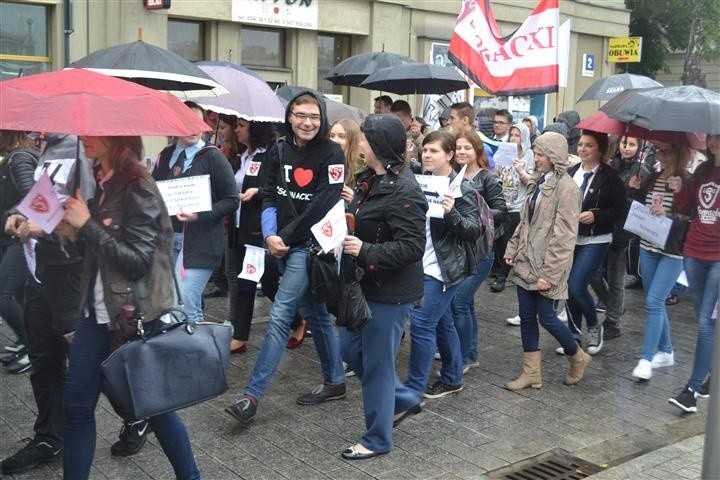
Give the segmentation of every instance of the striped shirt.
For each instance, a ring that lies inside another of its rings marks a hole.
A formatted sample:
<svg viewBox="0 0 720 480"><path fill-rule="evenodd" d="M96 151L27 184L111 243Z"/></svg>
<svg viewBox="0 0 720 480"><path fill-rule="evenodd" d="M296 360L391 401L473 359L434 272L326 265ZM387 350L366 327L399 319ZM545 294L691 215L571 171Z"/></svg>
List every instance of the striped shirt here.
<svg viewBox="0 0 720 480"><path fill-rule="evenodd" d="M645 200L645 205L651 207L654 205L662 205L666 213L666 216L670 217L674 206L674 194L666 188L667 184L667 180L658 177L655 182L652 188L648 190ZM660 247L644 239L640 239L640 245L643 249L668 256L668 257L681 259L684 257L677 255L672 255L667 253Z"/></svg>

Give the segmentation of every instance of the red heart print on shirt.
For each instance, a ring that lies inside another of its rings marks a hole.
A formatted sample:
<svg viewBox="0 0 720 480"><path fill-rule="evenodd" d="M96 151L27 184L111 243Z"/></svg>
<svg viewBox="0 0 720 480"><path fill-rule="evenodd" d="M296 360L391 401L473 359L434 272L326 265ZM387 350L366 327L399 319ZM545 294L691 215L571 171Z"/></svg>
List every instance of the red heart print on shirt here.
<svg viewBox="0 0 720 480"><path fill-rule="evenodd" d="M47 213L49 210L49 205L47 200L42 194L37 194L32 200L30 204L30 208L37 212L42 213Z"/></svg>
<svg viewBox="0 0 720 480"><path fill-rule="evenodd" d="M313 179L313 171L309 169L299 168L294 169L293 174L294 179L296 184L300 187L304 187L310 183Z"/></svg>
<svg viewBox="0 0 720 480"><path fill-rule="evenodd" d="M332 237L332 231L333 231L331 222L327 220L321 227L321 229L322 233L329 237Z"/></svg>
<svg viewBox="0 0 720 480"><path fill-rule="evenodd" d="M246 267L246 274L253 274L256 272L256 268L254 265L250 264L249 263Z"/></svg>

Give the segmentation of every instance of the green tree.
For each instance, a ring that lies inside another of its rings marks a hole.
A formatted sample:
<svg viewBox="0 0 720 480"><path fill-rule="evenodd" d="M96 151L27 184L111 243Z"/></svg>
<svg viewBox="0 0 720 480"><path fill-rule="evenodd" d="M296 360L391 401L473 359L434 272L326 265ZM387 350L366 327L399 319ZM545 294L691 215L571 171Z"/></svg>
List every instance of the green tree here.
<svg viewBox="0 0 720 480"><path fill-rule="evenodd" d="M630 35L643 37L642 62L629 64L629 71L653 77L660 70L669 71L666 62L668 55L672 52L685 52L685 63L682 78L684 84L704 85L704 79L700 67L700 59L709 59L720 55L720 0L625 0L626 7L631 11L630 28Z"/></svg>

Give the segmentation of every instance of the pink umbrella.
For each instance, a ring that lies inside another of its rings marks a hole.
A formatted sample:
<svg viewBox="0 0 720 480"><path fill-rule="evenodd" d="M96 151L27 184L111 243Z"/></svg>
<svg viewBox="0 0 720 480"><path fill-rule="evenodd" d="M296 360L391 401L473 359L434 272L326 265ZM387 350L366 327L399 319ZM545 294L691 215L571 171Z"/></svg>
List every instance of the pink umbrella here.
<svg viewBox="0 0 720 480"><path fill-rule="evenodd" d="M171 94L149 88L124 80L82 69L68 69L59 71L26 76L0 82L0 129L10 130L38 131L93 136L129 136L142 135L175 136L188 135L210 129L196 114Z"/></svg>
<svg viewBox="0 0 720 480"><path fill-rule="evenodd" d="M676 145L686 146L698 150L704 150L706 147L706 135L703 133L697 133L666 131L650 130L631 124L610 118L603 111L599 111L586 118L576 125L576 128L623 136L633 137L651 141L656 141Z"/></svg>

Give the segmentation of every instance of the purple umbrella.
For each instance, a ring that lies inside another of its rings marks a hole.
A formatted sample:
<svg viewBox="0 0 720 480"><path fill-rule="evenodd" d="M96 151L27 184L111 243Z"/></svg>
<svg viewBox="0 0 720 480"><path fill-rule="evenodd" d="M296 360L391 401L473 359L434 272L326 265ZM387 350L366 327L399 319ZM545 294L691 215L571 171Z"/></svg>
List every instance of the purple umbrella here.
<svg viewBox="0 0 720 480"><path fill-rule="evenodd" d="M205 108L221 114L233 115L250 121L267 122L284 122L285 110L282 104L267 83L257 77L243 72L235 68L230 64L226 65L213 65L201 64L197 66L230 92L229 94L218 97L206 97L194 99L196 102Z"/></svg>

